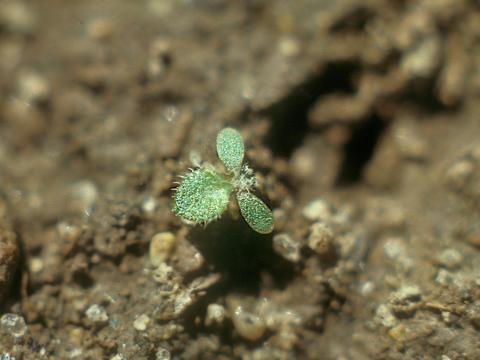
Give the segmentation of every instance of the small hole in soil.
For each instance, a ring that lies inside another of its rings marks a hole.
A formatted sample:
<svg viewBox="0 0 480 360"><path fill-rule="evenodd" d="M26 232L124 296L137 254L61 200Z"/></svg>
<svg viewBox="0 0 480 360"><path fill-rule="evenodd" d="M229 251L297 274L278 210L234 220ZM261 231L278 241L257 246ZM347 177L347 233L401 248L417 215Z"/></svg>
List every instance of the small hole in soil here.
<svg viewBox="0 0 480 360"><path fill-rule="evenodd" d="M345 186L354 184L358 182L362 179L363 171L366 165L371 158L380 137L385 127L385 123L377 114L373 114L369 119L360 123L353 128L353 133L351 139L345 144L344 151L344 159L337 177L336 184L339 186Z"/></svg>
<svg viewBox="0 0 480 360"><path fill-rule="evenodd" d="M352 82L353 75L357 69L356 64L349 62L341 62L328 64L322 73L313 75L310 79L296 87L282 99L268 108L260 112L261 115L268 117L272 120L272 127L266 142L276 156L289 157L297 147L301 145L308 131L308 113L319 97L325 94L333 92L346 93L352 93L354 89Z"/></svg>

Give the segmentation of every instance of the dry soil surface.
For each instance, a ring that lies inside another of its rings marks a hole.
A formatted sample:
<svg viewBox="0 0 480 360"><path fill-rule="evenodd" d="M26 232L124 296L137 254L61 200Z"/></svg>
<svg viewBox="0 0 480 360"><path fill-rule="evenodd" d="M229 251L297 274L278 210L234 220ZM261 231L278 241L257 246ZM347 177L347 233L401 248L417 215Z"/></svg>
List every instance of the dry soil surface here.
<svg viewBox="0 0 480 360"><path fill-rule="evenodd" d="M153 0L119 1L0 0L0 360L76 359L145 360L190 359L327 359L346 360L391 359L480 359L480 21L479 0L242 0ZM258 194L274 210L276 230L270 235L256 234L244 223L234 205L221 219L205 227L187 225L171 213L173 183L199 160L216 164L215 136L225 125L237 128L245 138L248 164L257 172Z"/></svg>

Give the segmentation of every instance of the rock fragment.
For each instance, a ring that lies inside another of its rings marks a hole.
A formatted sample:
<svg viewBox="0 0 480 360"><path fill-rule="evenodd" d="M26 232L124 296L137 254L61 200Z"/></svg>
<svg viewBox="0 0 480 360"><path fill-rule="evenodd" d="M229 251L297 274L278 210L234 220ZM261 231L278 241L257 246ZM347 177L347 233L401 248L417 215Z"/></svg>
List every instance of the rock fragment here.
<svg viewBox="0 0 480 360"><path fill-rule="evenodd" d="M23 337L27 331L27 327L25 321L23 317L19 315L11 313L5 313L0 319L0 325L3 331L17 338L19 337Z"/></svg>
<svg viewBox="0 0 480 360"><path fill-rule="evenodd" d="M237 306L232 313L231 317L235 328L241 337L251 341L256 341L262 337L266 330L266 324L262 318L252 313L247 311L241 306Z"/></svg>
<svg viewBox="0 0 480 360"><path fill-rule="evenodd" d="M158 267L160 264L165 262L170 256L174 248L176 242L176 238L174 234L170 232L161 232L153 236L150 245L149 253L150 257L150 262L154 267Z"/></svg>
<svg viewBox="0 0 480 360"><path fill-rule="evenodd" d="M463 261L463 257L461 253L457 250L452 248L448 248L450 249L446 249L439 254L437 258L437 262L441 265L449 269L453 269L457 268L461 265Z"/></svg>
<svg viewBox="0 0 480 360"><path fill-rule="evenodd" d="M389 328L393 327L396 323L396 319L388 305L384 304L382 304L376 309L375 318L376 322L377 322L386 327Z"/></svg>
<svg viewBox="0 0 480 360"><path fill-rule="evenodd" d="M171 359L171 355L170 351L164 348L160 347L159 347L156 352L155 357L156 360L169 360Z"/></svg>
<svg viewBox="0 0 480 360"><path fill-rule="evenodd" d="M89 307L85 313L88 319L94 323L95 324L105 324L109 319L108 315L104 307L96 304L94 304Z"/></svg>
<svg viewBox="0 0 480 360"><path fill-rule="evenodd" d="M307 219L311 221L325 220L331 216L331 212L328 205L325 200L320 199L316 199L308 204L302 211L303 216Z"/></svg>
<svg viewBox="0 0 480 360"><path fill-rule="evenodd" d="M150 322L150 318L145 314L141 314L141 315L137 317L133 323L133 327L138 331L144 331L146 330L148 325Z"/></svg>
<svg viewBox="0 0 480 360"><path fill-rule="evenodd" d="M222 305L213 303L209 304L207 308L207 312L205 320L205 324L206 326L210 326L214 324L219 325L220 325L224 322L226 315L226 310Z"/></svg>
<svg viewBox="0 0 480 360"><path fill-rule="evenodd" d="M334 234L330 227L325 224L321 222L318 222L313 224L310 228L311 232L308 239L308 246L314 251L318 254L321 255L328 253L332 247L334 238Z"/></svg>

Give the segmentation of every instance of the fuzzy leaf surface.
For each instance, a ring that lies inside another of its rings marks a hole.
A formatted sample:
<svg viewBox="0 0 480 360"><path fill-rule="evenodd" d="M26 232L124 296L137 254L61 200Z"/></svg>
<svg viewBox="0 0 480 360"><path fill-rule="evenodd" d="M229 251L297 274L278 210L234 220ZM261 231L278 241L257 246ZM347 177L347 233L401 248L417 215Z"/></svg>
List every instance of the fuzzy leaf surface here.
<svg viewBox="0 0 480 360"><path fill-rule="evenodd" d="M253 230L263 234L267 234L273 231L274 225L274 220L272 211L268 207L264 202L254 195L248 192L241 192L237 194L237 199L241 213L245 220Z"/></svg>
<svg viewBox="0 0 480 360"><path fill-rule="evenodd" d="M177 190L174 199L174 205L173 212L178 216L186 220L196 223L206 223L213 220L218 219L227 208L230 196L233 186L219 174L212 170L208 169L198 169L186 175Z"/></svg>
<svg viewBox="0 0 480 360"><path fill-rule="evenodd" d="M223 163L228 172L234 173L238 172L241 168L244 156L244 144L243 139L240 133L236 130L232 128L226 128L221 130L217 136L216 142L217 148L217 153L220 159Z"/></svg>

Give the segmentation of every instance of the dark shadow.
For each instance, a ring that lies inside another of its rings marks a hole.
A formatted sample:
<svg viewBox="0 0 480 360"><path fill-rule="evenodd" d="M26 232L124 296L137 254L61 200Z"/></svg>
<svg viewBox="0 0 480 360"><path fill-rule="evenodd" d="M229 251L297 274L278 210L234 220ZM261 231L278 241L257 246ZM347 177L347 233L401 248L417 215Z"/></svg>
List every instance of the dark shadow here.
<svg viewBox="0 0 480 360"><path fill-rule="evenodd" d="M363 171L368 162L371 158L374 152L379 139L385 128L386 122L375 113L369 118L353 127L351 139L344 145L344 159L337 176L336 183L339 186L351 185L358 182L362 179Z"/></svg>
<svg viewBox="0 0 480 360"><path fill-rule="evenodd" d="M265 116L272 119L272 127L265 142L276 156L289 157L297 147L301 145L309 129L308 122L308 114L312 107L321 96L329 93L336 92L349 94L354 92L354 87L352 83L353 74L358 70L357 66L352 62L338 62L328 64L321 73L311 75L307 81L293 88L286 96L276 103L260 112L260 115Z"/></svg>
<svg viewBox="0 0 480 360"><path fill-rule="evenodd" d="M225 293L242 292L249 294L255 294L259 292L262 272L270 273L277 287L284 287L295 276L294 265L274 252L272 246L272 235L262 235L255 232L241 219L236 220L226 217L219 221L213 222L204 228L199 227L193 228L188 239L201 253L210 267L209 272L218 272L222 274Z"/></svg>
<svg viewBox="0 0 480 360"><path fill-rule="evenodd" d="M294 265L275 253L272 247L273 234L263 235L254 232L242 219L234 220L228 217L224 217L219 221L213 222L204 228L198 227L192 229L188 238L191 243L200 251L208 265L208 273L218 272L222 275L221 280L216 284L210 287L207 294L201 298L183 314L185 330L195 337L198 332L207 333L214 333L220 336L222 343L231 344L235 342L233 338L233 326L230 321L225 322L221 328L209 328L201 324L195 323L195 318L205 318L207 306L228 294L241 293L247 295L258 296L260 289L266 287L261 285L264 274L273 282L269 286L283 288L292 281L298 272Z"/></svg>

